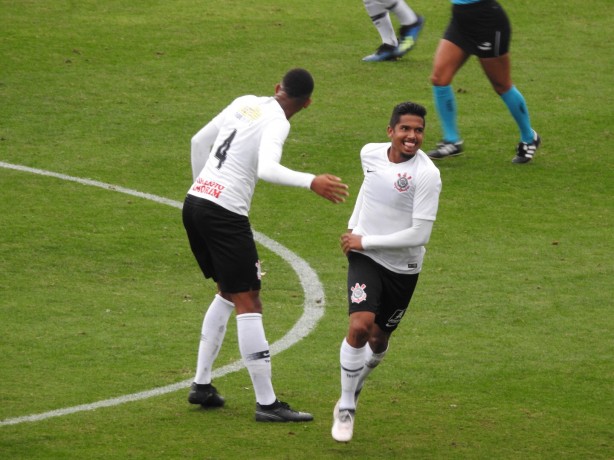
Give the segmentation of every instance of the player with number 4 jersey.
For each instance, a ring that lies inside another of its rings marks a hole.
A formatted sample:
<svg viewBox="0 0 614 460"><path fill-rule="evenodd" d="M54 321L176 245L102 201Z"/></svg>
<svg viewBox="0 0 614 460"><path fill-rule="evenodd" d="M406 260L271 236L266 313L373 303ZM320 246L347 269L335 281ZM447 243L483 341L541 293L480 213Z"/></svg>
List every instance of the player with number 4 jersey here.
<svg viewBox="0 0 614 460"><path fill-rule="evenodd" d="M288 404L278 400L271 381L271 367L269 345L265 336L262 319L262 306L259 294L261 286L261 273L258 255L248 216L257 180L261 179L279 184L306 188L335 203L343 202L348 195L347 187L338 177L329 174L315 175L291 170L280 164L283 146L290 129L289 118L309 106L314 85L312 76L307 70L296 68L286 73L281 83L277 84L273 97L243 96L236 99L197 133L192 139L191 161L194 181L187 194L182 211L184 225L192 251L204 276L216 282L218 291L203 320L195 377L188 398L189 402L207 408L224 406L224 400L211 383L213 365L221 347L232 310L236 311L237 331L240 352L251 379L256 397L255 421L268 422L308 421L313 419L312 414L292 410Z"/></svg>
<svg viewBox="0 0 614 460"><path fill-rule="evenodd" d="M290 130L290 124L283 109L274 97L261 97L250 95L239 97L196 134L192 140L193 148L192 152L193 170L200 171L188 194L208 200L238 214L247 216L256 183L259 177L272 182L288 185L309 188L315 175L293 171L279 164L282 154L282 148Z"/></svg>

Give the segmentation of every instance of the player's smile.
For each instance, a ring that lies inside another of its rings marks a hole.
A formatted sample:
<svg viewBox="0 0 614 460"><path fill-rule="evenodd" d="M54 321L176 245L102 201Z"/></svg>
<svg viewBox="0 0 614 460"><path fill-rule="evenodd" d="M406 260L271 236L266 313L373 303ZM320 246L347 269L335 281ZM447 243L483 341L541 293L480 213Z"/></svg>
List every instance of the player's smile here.
<svg viewBox="0 0 614 460"><path fill-rule="evenodd" d="M416 149L416 142L415 138L411 138L403 141L403 145L408 153L415 153Z"/></svg>

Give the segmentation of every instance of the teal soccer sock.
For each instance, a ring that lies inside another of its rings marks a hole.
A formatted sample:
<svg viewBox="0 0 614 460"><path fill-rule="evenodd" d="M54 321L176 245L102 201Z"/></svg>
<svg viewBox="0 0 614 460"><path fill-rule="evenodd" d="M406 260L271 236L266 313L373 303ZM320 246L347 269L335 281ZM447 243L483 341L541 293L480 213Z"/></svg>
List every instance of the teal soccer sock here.
<svg viewBox="0 0 614 460"><path fill-rule="evenodd" d="M516 122L520 131L521 141L525 143L532 143L534 135L524 97L516 87L512 85L512 88L500 96L508 108Z"/></svg>
<svg viewBox="0 0 614 460"><path fill-rule="evenodd" d="M451 85L447 85L445 86L433 86L434 103L438 113L442 127L443 133L443 141L453 143L460 141L460 135L457 126L457 110L455 97Z"/></svg>

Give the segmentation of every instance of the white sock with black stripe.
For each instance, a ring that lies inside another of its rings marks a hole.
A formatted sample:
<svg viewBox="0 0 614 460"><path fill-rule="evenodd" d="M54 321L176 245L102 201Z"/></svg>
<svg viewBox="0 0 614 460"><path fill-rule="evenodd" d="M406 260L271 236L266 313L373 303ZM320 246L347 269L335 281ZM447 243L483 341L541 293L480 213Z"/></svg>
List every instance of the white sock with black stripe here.
<svg viewBox="0 0 614 460"><path fill-rule="evenodd" d="M251 378L257 402L262 405L268 405L272 404L276 401L276 397L273 387L271 377L272 377L269 345L266 339L262 319L262 315L258 313L248 313L237 315L237 328L239 347L242 358Z"/></svg>
<svg viewBox="0 0 614 460"><path fill-rule="evenodd" d="M358 380L356 388L357 392L361 390L364 384L365 380L368 376L381 362L384 358L389 348L380 353L374 353L370 347L368 342L365 347L365 353L363 356L365 360L364 363L365 364L357 380Z"/></svg>
<svg viewBox="0 0 614 460"><path fill-rule="evenodd" d="M365 351L364 347L360 348L355 348L348 344L346 338L343 339L340 350L341 384L341 398L338 406L343 409L355 409L355 393L357 386L359 377L363 369L365 362Z"/></svg>
<svg viewBox="0 0 614 460"><path fill-rule="evenodd" d="M385 7L398 18L400 25L411 25L417 22L418 18L416 14L406 2L402 0L391 0L383 2Z"/></svg>
<svg viewBox="0 0 614 460"><path fill-rule="evenodd" d="M392 46L397 46L398 44L396 33L387 9L379 1L369 0L362 0L373 24L376 28L383 42Z"/></svg>

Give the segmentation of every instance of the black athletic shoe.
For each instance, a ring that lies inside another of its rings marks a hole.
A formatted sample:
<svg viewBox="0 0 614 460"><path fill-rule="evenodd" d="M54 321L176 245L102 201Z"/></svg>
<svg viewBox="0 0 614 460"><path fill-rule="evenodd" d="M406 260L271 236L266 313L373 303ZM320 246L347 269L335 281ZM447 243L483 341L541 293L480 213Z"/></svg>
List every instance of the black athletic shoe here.
<svg viewBox="0 0 614 460"><path fill-rule="evenodd" d="M397 48L392 45L384 43L385 44L381 44L375 52L363 58L362 61L369 62L394 61L396 61L398 58L395 54Z"/></svg>
<svg viewBox="0 0 614 460"><path fill-rule="evenodd" d="M434 150L427 152L427 155L432 159L437 160L449 157L457 156L461 154L463 150L462 146L463 144L463 140L454 143L443 141L439 142Z"/></svg>
<svg viewBox="0 0 614 460"><path fill-rule="evenodd" d="M304 422L313 420L312 414L296 411L290 408L290 406L286 403L278 400L270 406L263 406L257 403L256 405L255 420L262 422Z"/></svg>
<svg viewBox="0 0 614 460"><path fill-rule="evenodd" d="M511 162L519 164L527 163L531 161L541 143L541 139L539 135L533 130L534 134L533 141L529 143L520 142L517 147L516 151L516 155Z"/></svg>
<svg viewBox="0 0 614 460"><path fill-rule="evenodd" d="M210 384L200 384L192 383L190 392L188 396L188 402L192 404L199 404L203 407L220 407L224 406L225 401L223 397L219 394L214 386Z"/></svg>

